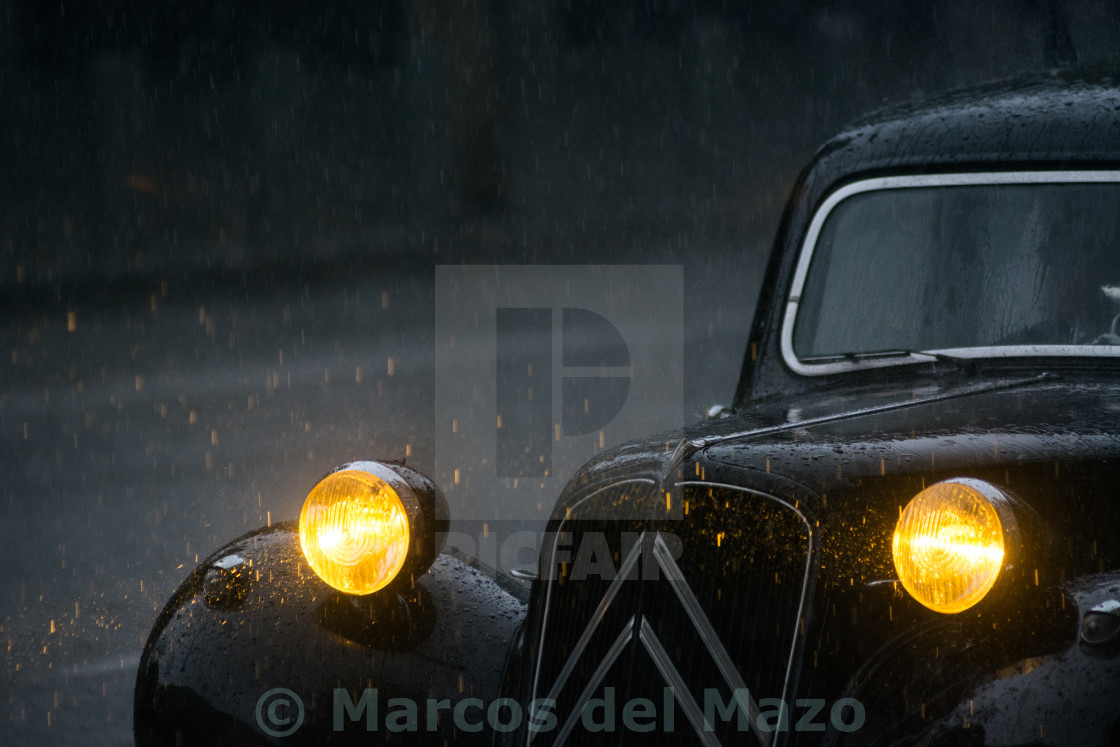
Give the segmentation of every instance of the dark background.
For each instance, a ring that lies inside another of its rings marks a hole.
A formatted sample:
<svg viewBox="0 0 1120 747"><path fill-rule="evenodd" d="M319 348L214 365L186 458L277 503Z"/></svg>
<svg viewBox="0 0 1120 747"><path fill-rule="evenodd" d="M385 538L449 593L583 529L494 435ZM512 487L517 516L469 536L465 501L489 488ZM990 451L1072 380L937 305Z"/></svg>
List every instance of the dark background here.
<svg viewBox="0 0 1120 747"><path fill-rule="evenodd" d="M1115 64L1120 58L1120 3L1101 1L818 2L417 0L412 2L218 0L69 2L0 0L0 635L0 741L9 744L129 744L131 687L142 640L166 598L198 560L227 539L268 521L295 518L305 492L325 470L352 457L403 456L428 471L433 461L433 272L438 263L681 264L685 280L685 421L731 396L764 259L795 176L821 141L847 120L891 101L919 102L934 91L1047 69L1075 55L1081 64Z"/></svg>

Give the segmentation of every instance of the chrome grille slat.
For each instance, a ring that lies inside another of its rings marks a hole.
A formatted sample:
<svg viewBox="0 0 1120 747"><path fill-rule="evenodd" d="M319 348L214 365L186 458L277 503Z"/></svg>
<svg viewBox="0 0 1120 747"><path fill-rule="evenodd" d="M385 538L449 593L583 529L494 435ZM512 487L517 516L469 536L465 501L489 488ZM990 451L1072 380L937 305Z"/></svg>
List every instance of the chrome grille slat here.
<svg viewBox="0 0 1120 747"><path fill-rule="evenodd" d="M705 729L704 717L695 699L688 690L686 684L672 663L671 659L650 625L643 619L640 631L640 640L650 655L660 672L674 689L688 719L693 726L695 731L705 745L717 747L720 743L713 733ZM757 706L755 712L757 717Z"/></svg>
<svg viewBox="0 0 1120 747"><path fill-rule="evenodd" d="M627 574L634 566L640 556L641 544L639 540L631 551L618 574L606 593L574 648L547 697L555 699L567 681L579 658L583 653L611 603L615 598ZM627 625L632 625L632 619Z"/></svg>
<svg viewBox="0 0 1120 747"><path fill-rule="evenodd" d="M593 693L632 637L635 618L631 618L627 622L588 682L575 704L554 744L558 747L564 742L581 716L583 708L587 703Z"/></svg>

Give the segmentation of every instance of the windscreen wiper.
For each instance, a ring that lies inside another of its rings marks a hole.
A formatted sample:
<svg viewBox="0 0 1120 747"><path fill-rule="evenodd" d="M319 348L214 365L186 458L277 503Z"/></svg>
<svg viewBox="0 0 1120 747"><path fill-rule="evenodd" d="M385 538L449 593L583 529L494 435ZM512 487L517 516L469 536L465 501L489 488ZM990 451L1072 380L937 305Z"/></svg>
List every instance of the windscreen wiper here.
<svg viewBox="0 0 1120 747"><path fill-rule="evenodd" d="M975 364L973 359L950 355L942 352L922 350L897 348L869 351L849 352L825 355L803 357L802 361L808 363L822 363L844 361L855 363L863 361L890 358L901 358L913 356L928 356L942 362L947 362L963 366L969 366Z"/></svg>
<svg viewBox="0 0 1120 747"><path fill-rule="evenodd" d="M975 364L975 359L952 355L936 351L922 350L903 350L891 351L901 355L913 355L930 356L942 362L948 362L964 366L970 366Z"/></svg>

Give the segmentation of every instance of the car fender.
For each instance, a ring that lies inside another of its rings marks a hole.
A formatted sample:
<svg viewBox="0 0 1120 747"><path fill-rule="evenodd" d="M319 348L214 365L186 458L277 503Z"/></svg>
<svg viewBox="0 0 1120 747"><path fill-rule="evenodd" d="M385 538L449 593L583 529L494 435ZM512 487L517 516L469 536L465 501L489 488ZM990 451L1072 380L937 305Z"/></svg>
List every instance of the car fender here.
<svg viewBox="0 0 1120 747"><path fill-rule="evenodd" d="M969 697L930 729L927 745L991 745L1048 744L1113 745L1120 741L1120 713L1116 710L1120 699L1120 632L1115 632L1105 640L1093 641L1093 616L1101 614L1101 608L1115 611L1120 597L1120 573L1112 572L1083 578L1067 587L1062 598L1079 612L1080 627L1069 646L1054 655L1025 658L992 673L978 684Z"/></svg>
<svg viewBox="0 0 1120 747"><path fill-rule="evenodd" d="M921 744L927 747L1073 744L1106 746L1120 743L1120 631L1120 571L1080 577L1060 586L1043 590L1017 613L1006 604L978 618L956 620L951 616L912 625L867 659L863 667L856 673L843 697L859 701L867 722L853 733L834 733L824 744Z"/></svg>
<svg viewBox="0 0 1120 747"><path fill-rule="evenodd" d="M186 579L164 608L148 639L140 662L135 694L134 729L137 745L174 744L369 744L371 731L390 732L399 743L488 742L492 735L487 709L498 695L509 641L525 614L525 601L514 581L505 585L447 554L440 555L426 573L414 579L400 578L374 595L353 597L330 588L315 575L303 557L295 521L257 530L230 543L210 556Z"/></svg>

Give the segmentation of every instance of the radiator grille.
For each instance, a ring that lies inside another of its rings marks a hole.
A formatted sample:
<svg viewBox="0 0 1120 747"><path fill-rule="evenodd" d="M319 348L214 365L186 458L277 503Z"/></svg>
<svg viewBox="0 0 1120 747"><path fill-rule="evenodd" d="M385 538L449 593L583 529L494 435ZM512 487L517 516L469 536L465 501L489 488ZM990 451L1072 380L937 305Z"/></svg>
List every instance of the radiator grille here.
<svg viewBox="0 0 1120 747"><path fill-rule="evenodd" d="M553 577L547 581L532 697L555 699L556 728L532 735L531 744L720 744L765 743L769 735L747 735L760 703L765 716L769 699L787 699L786 686L808 578L812 538L809 522L797 508L773 497L729 487L687 482L671 490L668 501L682 501L686 513L679 521L635 520L635 505L649 504L649 517L666 498L651 481L618 484L580 501L564 523L553 545ZM749 699L733 700L736 688L749 690ZM742 705L725 720L718 709ZM705 709L712 718L705 729Z"/></svg>

